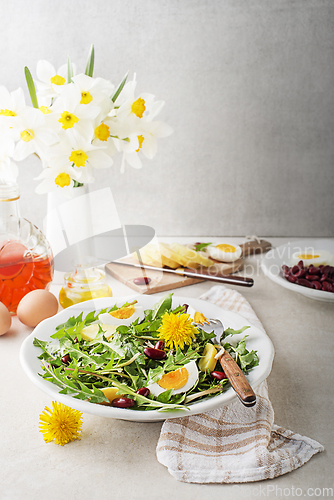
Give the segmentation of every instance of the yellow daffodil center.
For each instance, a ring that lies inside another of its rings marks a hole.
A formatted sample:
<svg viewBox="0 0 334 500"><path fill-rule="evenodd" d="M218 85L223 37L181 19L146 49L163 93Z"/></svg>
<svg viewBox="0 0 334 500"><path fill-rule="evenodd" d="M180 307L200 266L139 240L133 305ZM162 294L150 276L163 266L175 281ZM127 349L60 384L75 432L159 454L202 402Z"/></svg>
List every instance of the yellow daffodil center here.
<svg viewBox="0 0 334 500"><path fill-rule="evenodd" d="M131 317L134 313L135 312L135 308L134 305L130 305L130 306L123 307L114 311L111 311L109 314L114 317L118 319L127 319Z"/></svg>
<svg viewBox="0 0 334 500"><path fill-rule="evenodd" d="M71 155L69 156L69 160L74 163L77 167L84 167L87 159L88 159L88 156L84 151L80 150L75 150L77 151L72 151Z"/></svg>
<svg viewBox="0 0 334 500"><path fill-rule="evenodd" d="M7 116L14 117L18 115L13 111L6 109L1 109L0 114L0 115L5 116Z"/></svg>
<svg viewBox="0 0 334 500"><path fill-rule="evenodd" d="M102 141L107 141L110 135L110 131L108 126L106 124L102 123L95 129L95 137Z"/></svg>
<svg viewBox="0 0 334 500"><path fill-rule="evenodd" d="M66 81L64 77L61 76L56 74L56 75L51 78L51 84L60 85L64 85Z"/></svg>
<svg viewBox="0 0 334 500"><path fill-rule="evenodd" d="M24 142L28 142L32 140L34 138L34 134L33 131L27 129L20 133L21 137L21 138Z"/></svg>
<svg viewBox="0 0 334 500"><path fill-rule="evenodd" d="M62 188L70 185L71 180L70 176L66 173L60 173L55 179L55 184L61 187Z"/></svg>
<svg viewBox="0 0 334 500"><path fill-rule="evenodd" d="M42 113L45 114L50 114L51 112L51 110L46 106L40 106L39 108Z"/></svg>
<svg viewBox="0 0 334 500"><path fill-rule="evenodd" d="M136 152L140 152L138 151L142 148L143 140L144 142L144 137L141 135L138 136L139 147L136 151Z"/></svg>
<svg viewBox="0 0 334 500"><path fill-rule="evenodd" d="M59 122L63 125L62 126L65 130L74 126L74 124L78 122L79 120L74 114L67 112L69 111L64 111L61 115L60 119L57 121Z"/></svg>
<svg viewBox="0 0 334 500"><path fill-rule="evenodd" d="M140 98L137 99L137 100L132 103L131 110L137 117L142 118L144 111L146 110L145 103L144 99Z"/></svg>
<svg viewBox="0 0 334 500"><path fill-rule="evenodd" d="M159 334L159 339L164 340L167 346L173 348L173 346L176 350L179 346L182 350L185 345L191 344L195 336L198 331L192 324L192 319L186 314L176 314L165 312L162 317L162 321L160 326L158 330Z"/></svg>
<svg viewBox="0 0 334 500"><path fill-rule="evenodd" d="M93 99L93 98L89 92L81 92L81 99L80 103L82 104L86 104L90 103Z"/></svg>

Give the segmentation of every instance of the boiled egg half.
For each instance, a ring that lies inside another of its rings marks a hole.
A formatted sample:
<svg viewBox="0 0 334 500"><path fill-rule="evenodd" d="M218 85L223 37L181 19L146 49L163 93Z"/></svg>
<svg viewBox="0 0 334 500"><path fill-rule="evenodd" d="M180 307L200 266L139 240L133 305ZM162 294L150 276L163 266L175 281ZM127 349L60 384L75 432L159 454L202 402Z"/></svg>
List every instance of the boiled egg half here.
<svg viewBox="0 0 334 500"><path fill-rule="evenodd" d="M240 246L226 243L223 243L215 245L210 245L205 249L211 257L216 260L223 262L233 262L239 259L242 254L242 250Z"/></svg>
<svg viewBox="0 0 334 500"><path fill-rule="evenodd" d="M198 379L198 370L196 362L193 360L177 370L171 371L163 375L160 380L155 383L148 385L147 387L154 396L158 396L167 390L173 389L172 394L177 394L186 392L190 390L196 383Z"/></svg>
<svg viewBox="0 0 334 500"><path fill-rule="evenodd" d="M299 261L303 261L305 267L311 265L311 264L316 267L322 265L330 264L333 260L333 256L330 252L326 251L311 249L313 248L309 248L304 251L300 251L296 252L292 255L291 261L291 265L296 265Z"/></svg>
<svg viewBox="0 0 334 500"><path fill-rule="evenodd" d="M107 313L103 313L99 315L99 322L110 325L114 325L119 326L121 325L130 326L138 317L140 320L144 318L143 311L143 307L135 304L130 304L132 305L125 306L109 312Z"/></svg>

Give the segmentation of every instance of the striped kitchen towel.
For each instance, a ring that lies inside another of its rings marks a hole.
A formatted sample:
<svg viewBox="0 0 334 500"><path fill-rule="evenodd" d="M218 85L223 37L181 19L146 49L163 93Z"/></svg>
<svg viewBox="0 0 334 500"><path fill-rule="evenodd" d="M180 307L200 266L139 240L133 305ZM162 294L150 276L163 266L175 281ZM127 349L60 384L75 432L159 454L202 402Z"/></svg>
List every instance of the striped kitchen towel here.
<svg viewBox="0 0 334 500"><path fill-rule="evenodd" d="M315 454L324 450L321 444L309 438L274 425L274 412L268 396L267 382L265 381L256 388L257 402L253 408L245 408L239 400L205 414L166 420L163 425L157 447L157 457L159 462L167 467L169 472L178 480L193 483L239 483L263 480L276 477L289 472L301 466ZM208 300L225 309L239 313L254 325L262 329L262 325L250 305L240 293L222 286L215 286L200 299Z"/></svg>

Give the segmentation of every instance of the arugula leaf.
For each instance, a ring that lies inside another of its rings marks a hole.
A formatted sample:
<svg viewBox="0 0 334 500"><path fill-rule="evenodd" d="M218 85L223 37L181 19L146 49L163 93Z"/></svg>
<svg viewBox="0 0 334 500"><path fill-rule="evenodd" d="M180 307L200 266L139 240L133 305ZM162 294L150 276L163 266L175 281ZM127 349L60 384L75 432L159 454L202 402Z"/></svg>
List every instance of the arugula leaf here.
<svg viewBox="0 0 334 500"><path fill-rule="evenodd" d="M242 333L247 329L251 327L249 326L245 326L238 330L235 330L231 328L226 328L228 329L224 330L221 340L225 339L227 336L234 335Z"/></svg>
<svg viewBox="0 0 334 500"><path fill-rule="evenodd" d="M150 368L146 384L146 386L154 383L158 381L163 376L164 372L164 367L162 366L158 366L158 367L154 369Z"/></svg>
<svg viewBox="0 0 334 500"><path fill-rule="evenodd" d="M195 251L201 251L208 246L212 244L211 242L209 243L198 243L194 245L195 249Z"/></svg>
<svg viewBox="0 0 334 500"><path fill-rule="evenodd" d="M172 299L173 293L172 293L165 296L154 306L153 310L154 312L152 318L154 320L168 310L170 310L172 305Z"/></svg>
<svg viewBox="0 0 334 500"><path fill-rule="evenodd" d="M173 388L168 390L167 390L163 392L156 398L159 402L166 403L170 400L171 397L173 392Z"/></svg>
<svg viewBox="0 0 334 500"><path fill-rule="evenodd" d="M40 340L36 338L34 338L33 343L33 345L41 349L47 356L46 360L47 359L50 358L55 359L57 358L53 355L57 352L57 346L51 346L49 342ZM42 359L41 356L38 358Z"/></svg>

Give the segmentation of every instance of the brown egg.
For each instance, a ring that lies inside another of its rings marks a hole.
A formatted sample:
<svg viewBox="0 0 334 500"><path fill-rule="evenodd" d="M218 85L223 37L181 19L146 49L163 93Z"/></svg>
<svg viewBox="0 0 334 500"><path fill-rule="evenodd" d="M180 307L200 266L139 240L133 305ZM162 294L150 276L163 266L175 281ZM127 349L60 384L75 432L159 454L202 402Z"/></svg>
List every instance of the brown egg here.
<svg viewBox="0 0 334 500"><path fill-rule="evenodd" d="M7 333L11 326L12 321L11 316L6 306L1 302L0 303L0 335Z"/></svg>
<svg viewBox="0 0 334 500"><path fill-rule="evenodd" d="M18 305L17 312L18 319L24 324L31 327L35 327L43 320L56 314L58 310L58 302L55 296L50 291L38 289L32 291L23 297Z"/></svg>

